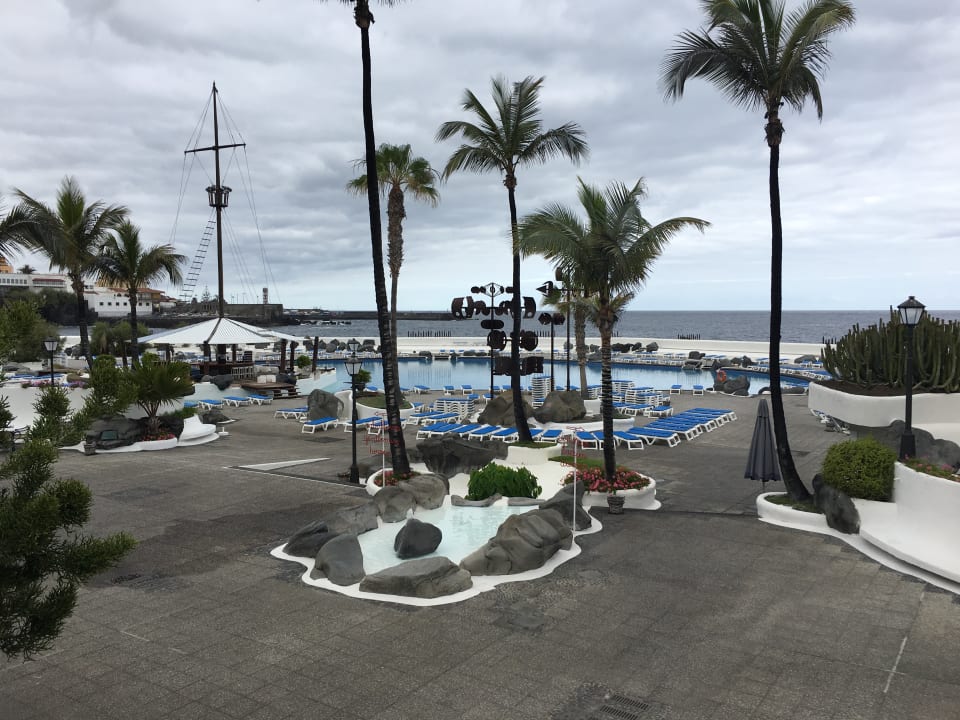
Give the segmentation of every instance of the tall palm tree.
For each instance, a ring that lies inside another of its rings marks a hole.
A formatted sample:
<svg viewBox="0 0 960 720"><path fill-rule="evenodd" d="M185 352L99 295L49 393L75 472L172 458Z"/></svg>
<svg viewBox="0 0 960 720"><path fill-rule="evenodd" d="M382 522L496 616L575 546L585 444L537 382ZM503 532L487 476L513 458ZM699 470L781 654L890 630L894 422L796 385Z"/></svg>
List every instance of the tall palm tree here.
<svg viewBox="0 0 960 720"><path fill-rule="evenodd" d="M35 268L34 268L28 264L26 264L17 269L17 273L23 274L30 275L35 273Z"/></svg>
<svg viewBox="0 0 960 720"><path fill-rule="evenodd" d="M125 221L128 211L123 205L106 205L100 200L89 205L75 178L69 176L64 178L58 190L56 208L51 207L19 190L15 191L21 203L13 211L25 213L27 220L22 230L22 236L31 249L38 251L48 258L51 266L67 274L76 297L82 354L86 359L88 366L92 366L88 334L87 308L84 291L85 279L94 273L100 250L109 233Z"/></svg>
<svg viewBox="0 0 960 720"><path fill-rule="evenodd" d="M779 154L784 130L779 109L786 103L799 112L808 99L815 105L819 119L823 113L822 99L818 80L823 77L830 55L826 42L831 35L852 25L855 18L854 6L845 0L808 0L799 8L787 13L782 0L700 0L707 19L706 29L699 32L685 31L679 35L677 45L668 52L661 69L661 82L667 99L682 98L686 80L696 77L704 78L718 87L734 104L764 112L766 141L769 148L769 190L772 233L769 350L772 411L779 462L786 487L791 497L799 501L811 497L796 469L789 446L780 381L780 344L782 309L782 229L779 182Z"/></svg>
<svg viewBox="0 0 960 720"><path fill-rule="evenodd" d="M29 223L29 218L22 206L16 206L7 213L2 213L4 205L0 204L0 257L8 258L12 253L29 248L29 243L25 231Z"/></svg>
<svg viewBox="0 0 960 720"><path fill-rule="evenodd" d="M137 302L139 289L164 278L177 286L183 282L181 267L186 261L186 257L175 252L172 246L165 244L145 248L140 241L140 228L127 220L116 228L116 232L108 236L96 264L96 272L101 280L120 285L125 289L130 305L131 343L131 360L134 365L139 363L138 342Z"/></svg>
<svg viewBox="0 0 960 720"><path fill-rule="evenodd" d="M515 192L517 184L516 170L520 167L543 163L554 157L567 157L576 164L589 153L582 129L576 123L567 123L555 129L544 130L540 115L539 94L544 78L536 79L530 76L511 85L502 75L492 78L493 112L488 111L469 88L465 91L461 106L464 111L474 115L477 122L451 121L442 124L436 135L438 142L459 136L464 142L450 157L442 174L445 179L459 170L501 173L508 195L513 262L512 275L512 304L513 326L511 337L511 381L515 422L521 441L528 442L532 440L523 407L520 380L519 344L522 318L521 305L520 269Z"/></svg>
<svg viewBox="0 0 960 720"><path fill-rule="evenodd" d="M401 424L400 409L402 399L399 382L396 339L391 327L383 262L382 231L380 216L379 183L376 160L376 146L373 122L372 99L372 79L369 28L374 22L369 0L339 0L343 4L354 6L354 19L361 35L362 108L365 144L365 154L364 161L367 168L367 192L375 293L385 396L385 405L392 465L395 472L402 475L411 472ZM382 5L392 6L398 0L380 0Z"/></svg>
<svg viewBox="0 0 960 720"><path fill-rule="evenodd" d="M377 173L381 194L388 197L387 217L388 221L387 246L387 260L391 275L390 306L391 329L393 337L397 338L397 300L398 278L403 261L403 234L402 224L405 217L405 194L408 190L415 200L421 200L435 207L439 201L439 193L434 184L439 177L427 160L421 157L413 157L410 144L394 145L384 143L379 146L376 155ZM347 183L347 190L358 195L367 194L369 179L365 173ZM358 160L356 166L366 168L365 160Z"/></svg>
<svg viewBox="0 0 960 720"><path fill-rule="evenodd" d="M604 439L604 463L606 479L612 484L616 467L613 428L613 409L611 363L611 340L618 317L649 277L653 264L671 238L687 228L705 229L710 223L693 217L672 218L653 226L642 216L639 203L647 194L642 178L632 188L616 181L603 190L579 180L578 196L587 220L582 220L574 210L558 204L551 205L524 218L520 230L520 249L525 255L538 254L554 263L558 271L580 288L588 318L596 324L601 338L601 411Z"/></svg>

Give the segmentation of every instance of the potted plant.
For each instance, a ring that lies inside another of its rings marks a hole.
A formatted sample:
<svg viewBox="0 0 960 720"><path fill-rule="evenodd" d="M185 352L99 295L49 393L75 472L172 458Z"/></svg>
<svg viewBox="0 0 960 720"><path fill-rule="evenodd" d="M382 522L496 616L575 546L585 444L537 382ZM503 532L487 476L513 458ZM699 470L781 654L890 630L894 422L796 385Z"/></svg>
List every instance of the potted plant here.
<svg viewBox="0 0 960 720"><path fill-rule="evenodd" d="M575 481L583 483L585 493L605 493L609 514L622 514L625 500L629 491L640 491L644 490L653 484L652 478L623 466L618 466L612 483L607 482L602 465L578 462L573 470L564 477L563 484L570 484Z"/></svg>
<svg viewBox="0 0 960 720"><path fill-rule="evenodd" d="M174 403L177 399L191 393L193 386L190 376L190 365L180 362L163 363L153 353L145 353L141 359L140 363L130 371L130 376L136 391L135 402L146 414L148 432L155 434L160 432L158 412L162 405Z"/></svg>
<svg viewBox="0 0 960 720"><path fill-rule="evenodd" d="M298 355L295 360L295 364L300 373L300 375L305 377L309 375L308 370L312 365L312 361L307 355Z"/></svg>

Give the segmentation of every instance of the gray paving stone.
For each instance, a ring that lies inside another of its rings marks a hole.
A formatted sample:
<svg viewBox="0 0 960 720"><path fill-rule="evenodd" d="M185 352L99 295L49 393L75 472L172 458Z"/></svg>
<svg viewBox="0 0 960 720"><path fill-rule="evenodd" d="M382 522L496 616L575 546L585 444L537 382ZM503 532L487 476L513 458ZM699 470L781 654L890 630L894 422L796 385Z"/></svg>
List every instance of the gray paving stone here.
<svg viewBox="0 0 960 720"><path fill-rule="evenodd" d="M0 664L0 707L14 718L183 720L189 717L265 720L327 717L345 720L380 718L548 718L583 683L613 683L618 691L669 705L669 718L828 718L889 720L946 718L960 703L956 650L960 645L960 606L953 597L879 566L836 540L765 525L752 517L757 484L741 479L755 401L708 397L695 403L734 405L741 420L673 450L657 446L617 458L658 478L663 509L656 513L628 512L618 518L603 515L604 532L581 538L582 554L545 579L505 585L458 605L414 609L347 598L302 585L298 569L267 554L296 528L365 497L356 488L275 474L244 472L237 465L322 456L331 458L311 474L332 479L350 463L349 434L336 433L321 447L272 417L272 408L247 408L227 439L185 451L127 456L62 454L57 472L87 481L95 495L93 528L100 533L133 528L142 543L128 558L83 589L76 612L53 650L31 664ZM786 398L792 445L807 479L837 435L823 432L800 398ZM909 639L887 693L883 691L904 635ZM519 608L537 623L504 623Z"/></svg>

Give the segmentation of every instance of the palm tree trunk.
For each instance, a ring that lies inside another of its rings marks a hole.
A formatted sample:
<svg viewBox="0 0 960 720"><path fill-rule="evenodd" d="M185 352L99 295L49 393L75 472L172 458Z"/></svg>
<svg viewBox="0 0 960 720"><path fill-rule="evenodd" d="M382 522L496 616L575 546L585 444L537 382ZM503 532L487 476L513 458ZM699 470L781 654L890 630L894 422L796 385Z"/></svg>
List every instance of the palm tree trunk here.
<svg viewBox="0 0 960 720"><path fill-rule="evenodd" d="M576 351L580 380L580 393L582 398L587 399L587 357L586 334L586 311L581 307L577 307L574 314L575 330L575 339Z"/></svg>
<svg viewBox="0 0 960 720"><path fill-rule="evenodd" d="M73 284L74 291L77 299L77 316L80 335L81 354L85 359L87 363L88 369L92 369L92 355L90 349L87 314L87 307L85 298L82 278L78 280L74 279Z"/></svg>
<svg viewBox="0 0 960 720"><path fill-rule="evenodd" d="M612 324L607 317L608 309L601 309L599 328L601 343L601 413L603 436L603 453L605 478L609 485L613 483L616 470L615 446L613 432L612 366L611 346Z"/></svg>
<svg viewBox="0 0 960 720"><path fill-rule="evenodd" d="M130 349L131 363L135 368L139 363L138 342L138 334L137 295L136 288L131 288L129 292L130 311L131 323L132 327L131 334L131 347Z"/></svg>
<svg viewBox="0 0 960 720"><path fill-rule="evenodd" d="M767 127L767 136L770 149L769 186L772 232L771 276L771 296L769 342L769 372L771 395L772 416L779 463L785 486L791 498L797 501L808 500L811 496L804 485L794 464L788 438L780 379L780 347L782 316L782 252L783 240L778 172L780 139L783 129L776 112L770 112Z"/></svg>
<svg viewBox="0 0 960 720"><path fill-rule="evenodd" d="M398 279L402 258L402 222L405 216L403 191L398 185L394 185L389 192L387 213L388 223L388 264L391 276L390 307L392 337L397 338L397 309Z"/></svg>
<svg viewBox="0 0 960 720"><path fill-rule="evenodd" d="M518 441L522 443L532 443L532 438L525 414L522 395L520 377L520 339L522 328L522 316L520 278L520 272L521 260L519 251L517 210L515 200L515 191L512 183L507 185L511 224L511 233L513 257L512 278L512 290L513 326L511 348L511 385L514 409L514 419L518 434Z"/></svg>
<svg viewBox="0 0 960 720"><path fill-rule="evenodd" d="M361 44L363 89L362 98L366 164L368 185L367 189L378 326L379 328L385 398L392 467L395 473L406 474L410 472L400 415L400 395L395 338L392 334L387 298L383 258L382 238L376 158L376 148L373 124L372 99L372 78L369 36L369 25L372 20L367 0L357 0L355 18L361 33Z"/></svg>

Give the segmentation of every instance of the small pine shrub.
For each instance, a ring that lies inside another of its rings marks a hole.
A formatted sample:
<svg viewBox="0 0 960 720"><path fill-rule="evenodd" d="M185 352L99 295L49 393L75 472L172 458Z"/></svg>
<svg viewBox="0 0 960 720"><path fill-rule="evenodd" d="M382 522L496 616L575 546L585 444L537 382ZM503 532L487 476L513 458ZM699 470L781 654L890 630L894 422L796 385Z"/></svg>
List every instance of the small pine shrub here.
<svg viewBox="0 0 960 720"><path fill-rule="evenodd" d="M892 496L894 480L894 467L897 456L894 451L884 446L875 439L868 437L839 443L829 449L823 462L822 473L824 482L854 498L881 501L889 501Z"/></svg>
<svg viewBox="0 0 960 720"><path fill-rule="evenodd" d="M509 468L495 463L491 463L483 468L471 472L468 487L467 500L482 500L497 494L509 497L522 497L535 498L539 496L542 490L537 483L537 479L525 466L518 469Z"/></svg>

